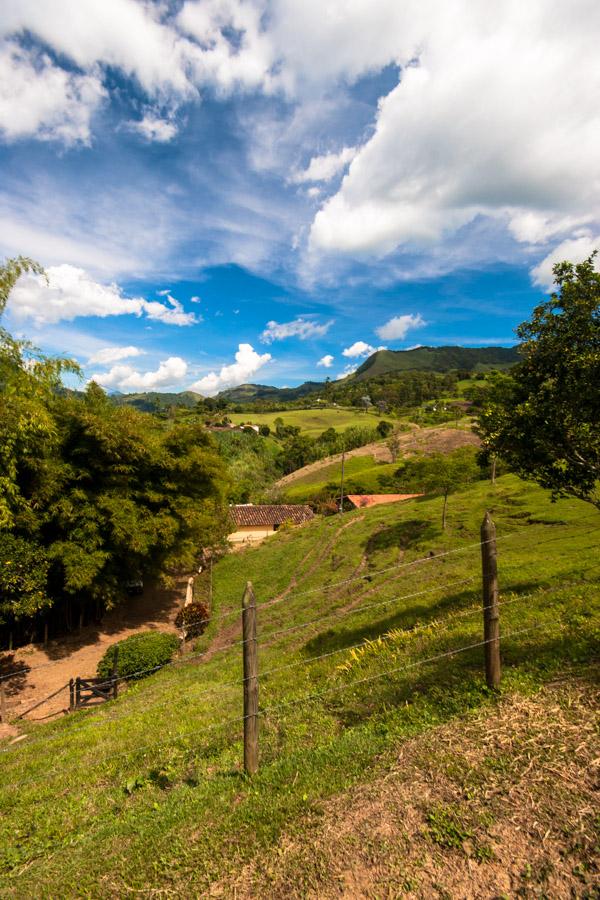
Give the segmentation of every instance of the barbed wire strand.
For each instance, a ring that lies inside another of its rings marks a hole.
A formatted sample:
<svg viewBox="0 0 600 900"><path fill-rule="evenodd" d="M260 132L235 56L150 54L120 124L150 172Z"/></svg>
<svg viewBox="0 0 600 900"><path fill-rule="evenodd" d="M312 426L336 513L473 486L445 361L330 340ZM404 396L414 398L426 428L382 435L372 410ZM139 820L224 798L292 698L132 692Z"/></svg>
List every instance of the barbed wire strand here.
<svg viewBox="0 0 600 900"><path fill-rule="evenodd" d="M497 639L489 638L419 660L363 678L354 680L343 685L333 685L321 691L259 709L258 716L263 716L281 709L297 706L336 692L342 692L353 688L360 684L366 683L442 659L454 656L485 645ZM244 721L249 716L239 715L226 720L206 725L200 728L176 735L164 741L154 742L117 753L109 754L103 757L101 762L127 757L148 750L170 745L178 741L236 722ZM49 775L62 773L64 769L56 769L45 772L43 777L13 782L1 787L10 789L33 783L47 781ZM554 627L556 622L541 626L539 624L505 634L500 641L505 641L516 636L538 630L543 631Z"/></svg>
<svg viewBox="0 0 600 900"><path fill-rule="evenodd" d="M127 716L115 716L92 723L88 723L75 729L70 729L62 734L40 739L39 741L25 745L21 748L13 750L6 748L0 751L0 753L16 753L22 750L35 746L39 743L48 742L62 738L87 729L91 724L99 726L109 723L121 721L127 718ZM414 594L390 598L387 600L361 607L357 607L353 610L344 611L346 615L351 613L388 605L415 596ZM554 593L565 588L565 584L553 588L549 588L545 590L531 592L527 594L520 595L511 601L501 601L499 605L506 605L542 594ZM193 696L200 698L222 688L229 687L239 684L238 679L224 682L220 682ZM177 660L173 663L166 664L161 667L157 667L147 671L154 671L158 668L164 668L175 665L184 665L188 662L197 659L201 659L204 654L191 656L186 660ZM296 662L261 673L261 677L264 677L275 672L301 664L304 661ZM451 622L462 615L469 614L479 611L483 611L484 607L477 606L462 613L458 613L451 617ZM320 619L282 630L285 633L321 621ZM433 623L429 622L405 630L407 634L412 634L418 629L429 626ZM218 649L223 650L245 643L243 640L232 643ZM567 587L577 586L576 585L590 583L586 580L568 583ZM328 653L317 657L308 658L308 662L312 662L317 660L326 656L332 655L332 653ZM333 651L333 654L345 649L350 650L359 648L363 644L358 644L351 647L343 648L339 651ZM430 588L426 591L416 592L419 594L430 592L434 592L438 586ZM260 645L264 648L272 646L273 642ZM457 583L463 583L476 580L472 578ZM161 708L160 704L148 708L151 709ZM336 613L334 612L323 619L332 617ZM510 586L504 591L511 591ZM452 582L444 587L452 586ZM117 680L126 680L124 677ZM272 633L266 636L271 637Z"/></svg>
<svg viewBox="0 0 600 900"><path fill-rule="evenodd" d="M316 593L323 593L351 583L369 578L374 578L392 571L431 562L452 555L468 551L495 540L491 539L487 541L479 541L433 555L420 558L381 569L362 573L347 579L301 592L292 591L284 597L277 596L256 605L257 609L267 606L273 606L285 600L296 599ZM34 671L53 665L57 662L53 660L30 668L23 668L14 672L0 675L0 681L16 677L21 674L27 675ZM566 528L578 528L581 522L591 521L595 517L587 517L575 523L539 523L541 528L552 526ZM531 533L532 526L516 529L508 534L496 536L496 542L508 540L523 533ZM240 614L239 607L206 619L207 624ZM163 666L159 666L133 673L127 677L132 678L139 674L155 671ZM538 543L548 543L561 539L563 534ZM594 532L584 532L589 535Z"/></svg>

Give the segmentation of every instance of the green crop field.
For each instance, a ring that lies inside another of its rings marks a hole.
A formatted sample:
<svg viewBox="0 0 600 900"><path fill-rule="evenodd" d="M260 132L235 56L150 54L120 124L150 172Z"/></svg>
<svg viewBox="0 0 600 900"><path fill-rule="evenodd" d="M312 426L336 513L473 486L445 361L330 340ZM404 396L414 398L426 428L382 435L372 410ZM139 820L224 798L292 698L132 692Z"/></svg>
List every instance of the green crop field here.
<svg viewBox="0 0 600 900"><path fill-rule="evenodd" d="M301 431L313 437L317 436L328 428L332 427L339 431L352 426L362 426L375 427L381 419L390 418L377 412L369 412L348 408L330 407L332 408L297 410L269 413L250 413L230 414L231 420L237 424L241 423L266 424L273 430L275 419L281 418L285 425L300 427Z"/></svg>
<svg viewBox="0 0 600 900"><path fill-rule="evenodd" d="M52 724L30 728L30 736L0 756L0 894L5 897L235 896L231 885L245 864L277 853L285 834L306 835L323 814L323 804L398 767L399 751L407 741L456 720L457 725L475 715L495 717L502 700L533 695L545 684L598 655L600 631L600 513L575 499L551 503L545 491L507 475L494 486L482 481L449 498L447 532L440 531L441 500L427 499L320 519L299 530L282 529L259 547L226 556L214 566L214 618L195 651L211 648L211 653L168 668L136 684L96 711L78 712ZM239 625L240 600L247 578L253 581L258 603L261 726L261 771L250 780L242 772L242 666ZM500 696L487 689L482 674L479 526L485 510L491 508L498 532L503 678ZM318 856L310 872L299 866L292 896L323 895ZM507 743L497 760L498 772L510 771L513 752L527 760L527 748ZM440 841L455 835L437 806L427 812ZM485 847L476 866L487 864ZM253 896L271 896L268 886Z"/></svg>

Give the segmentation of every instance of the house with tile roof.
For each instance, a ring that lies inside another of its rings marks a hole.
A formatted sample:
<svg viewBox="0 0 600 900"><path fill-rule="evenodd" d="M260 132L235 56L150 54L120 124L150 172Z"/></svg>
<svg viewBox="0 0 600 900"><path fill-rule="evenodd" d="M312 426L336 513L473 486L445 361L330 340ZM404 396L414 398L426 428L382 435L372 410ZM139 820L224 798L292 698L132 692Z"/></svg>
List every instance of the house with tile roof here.
<svg viewBox="0 0 600 900"><path fill-rule="evenodd" d="M231 506L229 512L233 529L228 537L228 541L235 545L260 542L266 537L274 533L283 525L301 526L314 518L313 510L308 505L287 504L267 505L241 504Z"/></svg>

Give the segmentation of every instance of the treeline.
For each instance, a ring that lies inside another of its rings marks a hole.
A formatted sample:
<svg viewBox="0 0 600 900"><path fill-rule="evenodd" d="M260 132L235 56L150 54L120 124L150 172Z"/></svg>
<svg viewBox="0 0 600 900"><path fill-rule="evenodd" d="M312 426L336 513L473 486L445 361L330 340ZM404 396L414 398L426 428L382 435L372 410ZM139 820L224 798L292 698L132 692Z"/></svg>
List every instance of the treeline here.
<svg viewBox="0 0 600 900"><path fill-rule="evenodd" d="M365 396L375 405L380 404L382 410L391 413L402 413L425 402L456 394L458 377L469 377L469 373L450 372L442 374L429 371L409 371L378 376L359 382L349 380L333 381L327 380L313 393L293 401L283 399L259 399L248 401L232 401L224 397L204 398L197 403L196 410L203 414L234 412L253 414L275 412L318 406L322 403L362 407Z"/></svg>
<svg viewBox="0 0 600 900"><path fill-rule="evenodd" d="M68 360L44 357L0 327L0 645L4 647L37 637L48 629L55 634L100 617L106 609L126 598L129 582L141 579L160 579L166 583L176 572L193 568L203 547L216 544L226 533L227 469L202 424L175 424L168 430L151 415L126 407L115 406L94 382L78 397L60 390L64 373L77 371L77 366ZM40 269L28 259L17 258L0 267L0 316L10 291L22 271Z"/></svg>
<svg viewBox="0 0 600 900"><path fill-rule="evenodd" d="M381 421L376 427L362 426L352 426L341 432L329 428L316 438L301 433L299 428L277 420L273 433L265 426L260 435L250 429L246 431L222 431L214 434L222 457L226 461L230 480L230 499L235 503L257 502L270 495L273 482L282 476L317 460L387 437L393 429L392 423ZM277 437L277 441L271 439L271 434Z"/></svg>

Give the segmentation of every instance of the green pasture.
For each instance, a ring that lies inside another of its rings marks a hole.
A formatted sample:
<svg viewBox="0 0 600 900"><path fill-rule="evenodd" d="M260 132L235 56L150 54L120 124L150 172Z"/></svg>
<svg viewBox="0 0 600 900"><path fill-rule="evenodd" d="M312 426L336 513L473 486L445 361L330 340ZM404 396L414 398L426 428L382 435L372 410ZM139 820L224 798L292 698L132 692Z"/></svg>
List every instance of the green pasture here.
<svg viewBox="0 0 600 900"><path fill-rule="evenodd" d="M266 413L232 413L228 415L234 423L267 424L273 431L275 427L275 419L281 418L285 425L299 427L303 433L316 437L331 426L340 432L352 426L364 426L375 427L380 420L391 418L378 412L360 410L351 408L329 407L322 409L318 408Z"/></svg>
<svg viewBox="0 0 600 900"><path fill-rule="evenodd" d="M479 527L486 508L491 511L497 527L503 666L502 694L527 693L598 656L600 631L600 512L575 499L551 503L547 493L510 475L495 484L477 482L449 499L447 531L440 531L441 499L426 499L319 519L299 530L282 529L259 547L226 556L214 566L213 619L191 659L142 680L96 711L78 712L46 726L29 726L29 736L0 755L0 896L9 897L231 896L213 886L268 850L274 850L283 831L301 834L305 820L319 816L323 802L355 784L365 783L396 763L401 742L448 720L487 710L493 715L497 697L484 686L481 646L463 649L482 641ZM238 626L242 591L251 578L258 602L261 728L261 769L251 780L242 772L242 660Z"/></svg>
<svg viewBox="0 0 600 900"><path fill-rule="evenodd" d="M390 488L382 481L385 477L390 478L398 468L399 463L379 463L371 456L357 456L346 459L344 467L344 493L390 493ZM341 483L341 462L338 461L314 472L309 473L296 480L285 489L285 497L289 502L302 503L318 498L335 487L338 493Z"/></svg>

